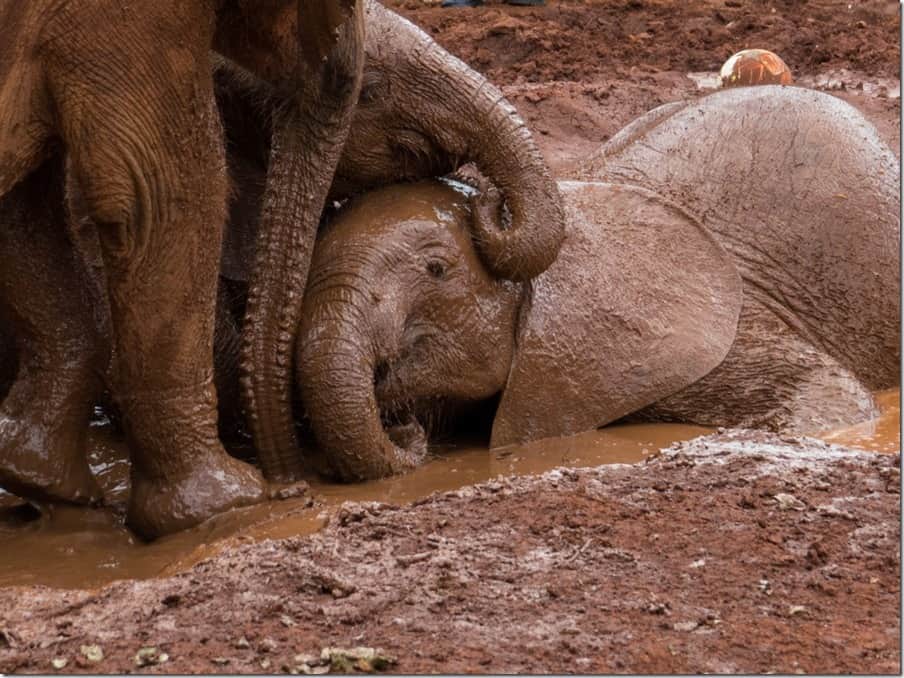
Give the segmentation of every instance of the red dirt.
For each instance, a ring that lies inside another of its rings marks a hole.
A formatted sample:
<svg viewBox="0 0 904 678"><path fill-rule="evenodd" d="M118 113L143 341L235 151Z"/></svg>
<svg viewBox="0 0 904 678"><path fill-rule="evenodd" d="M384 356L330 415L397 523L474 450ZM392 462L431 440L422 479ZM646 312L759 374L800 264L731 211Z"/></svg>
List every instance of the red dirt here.
<svg viewBox="0 0 904 678"><path fill-rule="evenodd" d="M645 464L557 470L538 477L499 480L435 496L409 507L346 503L323 531L312 537L238 545L170 579L117 583L98 591L59 591L40 587L0 590L0 672L49 672L53 658L68 660L67 671L136 671L135 654L150 645L170 659L143 672L256 672L266 659L270 671L301 669L300 653L319 656L325 646L371 646L398 660L391 670L401 672L592 672L897 673L900 668L898 599L900 591L900 456L848 451L813 440L780 438L763 433L729 432L676 446ZM85 661L79 648L97 644L105 656L97 665Z"/></svg>
<svg viewBox="0 0 904 678"><path fill-rule="evenodd" d="M419 0L389 0L387 4L427 30L438 42L498 84L533 129L550 165L559 172L591 152L634 118L660 104L702 94L686 73L717 71L728 57L741 49L756 47L772 50L784 58L798 82L811 87L818 75L833 74L835 82L827 88L862 110L894 150L900 145L900 97L865 96L862 83L897 81L900 61L900 5L894 0L843 1L813 0L758 1L702 0L675 2L668 0L548 1L545 7L529 8L513 7L491 0L482 8L441 9Z"/></svg>

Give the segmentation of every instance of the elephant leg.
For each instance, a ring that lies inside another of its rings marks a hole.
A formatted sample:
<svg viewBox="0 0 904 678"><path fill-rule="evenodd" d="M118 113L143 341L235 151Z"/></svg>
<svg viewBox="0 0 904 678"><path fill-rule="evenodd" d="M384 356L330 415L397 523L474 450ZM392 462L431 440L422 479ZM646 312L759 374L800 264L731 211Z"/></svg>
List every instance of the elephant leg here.
<svg viewBox="0 0 904 678"><path fill-rule="evenodd" d="M224 142L214 99L209 54L212 27L206 3L165 1L150 3L111 3L108 13L97 17L98 34L65 33L47 54L50 86L81 207L97 226L106 274L116 361L111 374L111 391L121 413L132 460L128 524L141 535L154 537L192 527L220 511L266 499L266 483L256 469L228 455L217 437L217 397L213 377L213 344L216 286L227 194Z"/></svg>
<svg viewBox="0 0 904 678"><path fill-rule="evenodd" d="M0 200L0 308L7 333L19 350L7 344L3 350L4 372L19 363L7 395L0 408L0 486L28 499L90 503L98 501L102 496L86 461L86 435L94 404L101 390L101 375L108 354L98 334L91 306L90 287L85 266L73 249L65 228L62 164L56 159L45 163Z"/></svg>
<svg viewBox="0 0 904 678"><path fill-rule="evenodd" d="M685 389L633 415L631 419L689 422L702 425L759 428L794 434L814 434L868 420L878 414L870 390L849 370L794 331L764 305L747 295L744 302L735 341L723 362L706 376Z"/></svg>

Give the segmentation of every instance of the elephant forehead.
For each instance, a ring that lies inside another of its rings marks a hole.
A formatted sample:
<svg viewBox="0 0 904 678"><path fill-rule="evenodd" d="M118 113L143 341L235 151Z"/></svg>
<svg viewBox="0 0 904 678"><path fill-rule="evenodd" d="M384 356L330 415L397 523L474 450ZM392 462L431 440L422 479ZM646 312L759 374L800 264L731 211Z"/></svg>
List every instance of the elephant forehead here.
<svg viewBox="0 0 904 678"><path fill-rule="evenodd" d="M404 242L411 238L435 235L442 238L444 234L461 232L470 217L465 194L446 184L435 180L416 183L390 186L367 193L350 202L334 219L324 235L324 245L331 248L345 246L354 241L363 242L378 239L382 242Z"/></svg>

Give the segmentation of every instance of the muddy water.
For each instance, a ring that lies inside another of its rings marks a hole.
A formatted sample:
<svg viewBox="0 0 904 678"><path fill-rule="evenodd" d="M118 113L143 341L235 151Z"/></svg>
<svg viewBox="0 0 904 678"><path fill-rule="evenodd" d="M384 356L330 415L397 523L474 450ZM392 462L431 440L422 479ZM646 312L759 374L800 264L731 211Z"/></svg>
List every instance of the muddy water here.
<svg viewBox="0 0 904 678"><path fill-rule="evenodd" d="M876 395L876 402L882 415L873 420L824 434L820 437L828 442L873 451L887 453L895 453L900 451L901 445L900 434L901 430L900 417L900 390L896 389L881 392Z"/></svg>
<svg viewBox="0 0 904 678"><path fill-rule="evenodd" d="M145 578L177 572L210 555L229 539L252 540L309 534L323 527L329 512L345 501L377 501L398 504L409 502L438 491L446 491L503 475L540 473L559 466L577 467L641 461L668 444L706 434L710 429L673 424L627 424L563 439L547 440L488 453L487 448L467 444L447 445L428 463L409 475L356 485L340 485L311 481L312 492L318 502L311 508L307 499L294 499L237 510L216 517L197 528L145 545L121 525L121 517L109 511L50 506L40 513L29 507L15 504L8 495L0 498L0 586L38 584L70 588L94 587L121 578ZM882 452L897 452L900 448L900 393L896 390L877 394L882 414L877 420L821 436L828 441ZM92 466L108 496L121 498L126 490L127 465L124 446L110 435L109 427L99 426L92 429Z"/></svg>

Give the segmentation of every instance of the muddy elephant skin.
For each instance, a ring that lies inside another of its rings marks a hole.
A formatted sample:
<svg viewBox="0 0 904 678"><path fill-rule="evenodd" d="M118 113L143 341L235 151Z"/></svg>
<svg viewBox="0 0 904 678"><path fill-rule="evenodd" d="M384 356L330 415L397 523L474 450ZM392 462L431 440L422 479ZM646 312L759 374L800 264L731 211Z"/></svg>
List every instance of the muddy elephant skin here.
<svg viewBox="0 0 904 678"><path fill-rule="evenodd" d="M290 223L297 236L284 261L279 280L252 279L250 308L273 308L283 289L302 275L357 95L363 63L363 13L353 0L276 0L260 3L237 0L126 2L119 0L36 0L0 2L0 294L0 315L16 342L17 375L0 408L0 484L28 497L80 502L94 501L99 495L87 467L82 441L106 355L91 304L70 294L85 281L84 265L74 253L66 228L88 222L97 226L106 274L115 361L111 381L134 457L129 524L149 538L193 525L220 510L264 499L267 486L256 470L227 456L217 437L212 351L215 288L227 193L223 135L213 93L210 50L214 47L262 78L270 76L279 55L267 47L274 20L289 10L297 14L298 60L288 72L296 78L293 99L275 133L269 184L294 187L288 192L265 191L261 220L262 250L270 250L281 228Z"/></svg>
<svg viewBox="0 0 904 678"><path fill-rule="evenodd" d="M568 225L557 262L530 284L522 303L518 288L488 279L468 238L468 200L454 187L434 184L390 188L361 198L329 226L315 252L297 348L297 380L313 430L343 478L379 476L411 465L424 451L423 435L409 435L410 448L397 446L385 424L399 422L398 410L416 412L420 403L501 395L492 431L492 447L590 430L626 416L807 432L863 420L875 413L870 390L894 385L898 375L899 269L898 169L896 159L854 109L830 96L793 88L758 88L731 90L639 119L586 164L589 178L621 172L636 183L560 182ZM670 193L649 190L661 175L665 187L680 186Z"/></svg>
<svg viewBox="0 0 904 678"><path fill-rule="evenodd" d="M501 190L511 216L511 228L499 229L499 214L486 213L488 218L475 222L481 254L488 266L500 277L525 281L546 269L555 257L562 240L564 217L556 186L524 122L495 86L442 48L416 26L371 0L366 6L365 67L361 91L331 191L331 199L342 199L358 192L391 183L444 175L471 161ZM279 107L279 96L224 61L218 65L218 98L229 138L230 160L237 186L224 257L224 274L231 279L247 280L252 269L259 276L274 268L274 262L261 257L253 268L250 264L249 245L257 241L254 216L261 187L255 176L266 169L271 110ZM259 337L268 325L249 314L244 326L245 338L242 361L245 409L250 413L254 441L263 464L277 457L283 470L291 467L296 448L289 391L291 376L291 343ZM293 307L277 300L275 308L285 308L280 328L295 327L301 301L300 293ZM286 273L275 269L268 274L275 280ZM293 44L281 51L290 54Z"/></svg>

